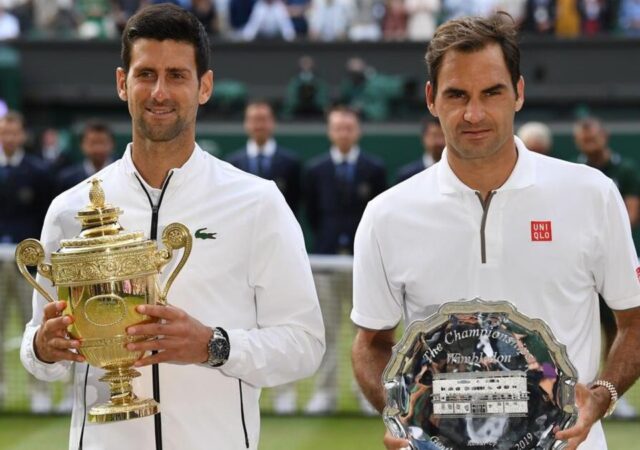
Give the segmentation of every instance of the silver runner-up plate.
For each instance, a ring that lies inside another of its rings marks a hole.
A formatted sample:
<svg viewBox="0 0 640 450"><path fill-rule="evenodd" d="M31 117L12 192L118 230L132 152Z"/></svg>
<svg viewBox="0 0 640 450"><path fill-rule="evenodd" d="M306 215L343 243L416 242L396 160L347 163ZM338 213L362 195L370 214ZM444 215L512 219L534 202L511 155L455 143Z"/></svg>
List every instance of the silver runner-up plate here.
<svg viewBox="0 0 640 450"><path fill-rule="evenodd" d="M491 302L475 299L443 304L435 314L423 320L413 322L393 350L392 356L383 374L383 383L386 393L386 405L382 417L393 436L409 439L413 450L442 450L493 449L497 450L564 449L567 443L554 439L554 427L564 429L574 425L578 412L574 402L577 371L568 358L566 347L555 339L548 325L540 319L532 319L517 311L511 303L505 301Z"/></svg>

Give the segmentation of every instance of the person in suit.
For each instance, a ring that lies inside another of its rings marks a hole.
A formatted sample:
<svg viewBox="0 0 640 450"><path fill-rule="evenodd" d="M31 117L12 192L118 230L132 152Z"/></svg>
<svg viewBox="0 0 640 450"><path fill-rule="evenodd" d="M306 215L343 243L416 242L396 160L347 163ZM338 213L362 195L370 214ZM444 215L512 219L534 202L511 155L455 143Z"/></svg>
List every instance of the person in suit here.
<svg viewBox="0 0 640 450"><path fill-rule="evenodd" d="M292 211L297 215L301 192L300 180L301 174L301 161L291 151L277 144L273 136L276 125L274 114L271 105L265 101L256 100L251 102L246 106L244 120L244 128L249 138L246 145L229 156L228 162L240 169L266 179L273 180L280 190Z"/></svg>
<svg viewBox="0 0 640 450"><path fill-rule="evenodd" d="M444 135L438 119L433 117L423 118L421 139L424 150L424 154L421 158L401 167L397 172L396 177L396 184L405 180L420 172L430 166L439 161L446 144Z"/></svg>
<svg viewBox="0 0 640 450"><path fill-rule="evenodd" d="M328 135L331 145L329 153L312 160L305 175L305 202L309 225L313 233L313 252L317 254L353 254L353 244L356 230L367 203L386 189L386 169L381 161L363 152L358 145L361 134L359 119L355 111L342 106L332 108L328 115ZM314 276L325 323L326 352L317 376L314 394L306 407L306 413L321 414L333 411L337 405L337 370L338 366L337 343L340 326L342 305L350 299L351 274L341 274L316 272ZM365 412L373 411L364 397L360 395L361 407ZM338 279L337 275L346 278Z"/></svg>
<svg viewBox="0 0 640 450"><path fill-rule="evenodd" d="M112 157L114 149L115 143L113 132L107 123L97 120L90 120L84 125L81 137L80 147L85 159L81 162L61 170L57 177L56 184L56 193L61 193L90 177L112 162Z"/></svg>

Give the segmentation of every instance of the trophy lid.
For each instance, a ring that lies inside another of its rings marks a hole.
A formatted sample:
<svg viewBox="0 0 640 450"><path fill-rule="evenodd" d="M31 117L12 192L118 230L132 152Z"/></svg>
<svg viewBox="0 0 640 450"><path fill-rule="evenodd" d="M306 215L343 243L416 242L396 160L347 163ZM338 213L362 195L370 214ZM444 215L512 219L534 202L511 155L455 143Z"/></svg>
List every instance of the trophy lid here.
<svg viewBox="0 0 640 450"><path fill-rule="evenodd" d="M123 228L118 221L119 217L123 212L120 208L105 202L105 195L101 185L101 180L97 178L90 179L91 186L89 194L90 203L76 214L76 218L82 225L82 229L79 235L73 238L62 240L60 250L56 253L71 253L97 251L115 247L132 247L149 245L151 241L146 240L143 233L139 231L131 232L125 232Z"/></svg>

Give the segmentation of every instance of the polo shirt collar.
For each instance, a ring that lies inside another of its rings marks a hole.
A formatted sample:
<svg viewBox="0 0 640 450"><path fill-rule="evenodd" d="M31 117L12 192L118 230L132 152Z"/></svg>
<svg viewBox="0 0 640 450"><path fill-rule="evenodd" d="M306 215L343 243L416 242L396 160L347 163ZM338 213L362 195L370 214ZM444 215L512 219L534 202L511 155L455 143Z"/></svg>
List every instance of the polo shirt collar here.
<svg viewBox="0 0 640 450"><path fill-rule="evenodd" d="M0 149L0 167L6 167L8 166L15 167L19 166L23 159L25 155L24 149L17 149L11 157L7 157L4 150Z"/></svg>
<svg viewBox="0 0 640 450"><path fill-rule="evenodd" d="M171 178L170 187L173 188L180 186L185 180L192 176L199 168L204 166L202 162L205 155L205 153L196 142L195 145L194 150L189 158L181 167L170 170L173 174ZM131 154L132 144L129 143L123 155L122 159L126 173L130 175L137 175L141 180L142 178L135 166L133 162Z"/></svg>
<svg viewBox="0 0 640 450"><path fill-rule="evenodd" d="M519 138L514 136L516 147L518 151L518 158L515 167L506 182L499 188L495 191L505 191L525 188L535 184L536 172L536 166L535 155L529 150L525 146ZM466 185L455 175L448 162L448 152L446 148L438 165L438 184L440 192L444 194L460 192L471 192L475 191Z"/></svg>
<svg viewBox="0 0 640 450"><path fill-rule="evenodd" d="M259 147L255 140L249 140L246 147L247 149L247 154L249 158L253 158L258 156L258 154L262 154L266 157L271 157L275 154L276 150L276 141L272 138L266 142L262 148Z"/></svg>
<svg viewBox="0 0 640 450"><path fill-rule="evenodd" d="M351 164L355 164L357 162L360 152L359 146L352 147L346 155L341 152L336 146L332 146L330 150L330 155L332 160L335 165L338 165L344 162Z"/></svg>

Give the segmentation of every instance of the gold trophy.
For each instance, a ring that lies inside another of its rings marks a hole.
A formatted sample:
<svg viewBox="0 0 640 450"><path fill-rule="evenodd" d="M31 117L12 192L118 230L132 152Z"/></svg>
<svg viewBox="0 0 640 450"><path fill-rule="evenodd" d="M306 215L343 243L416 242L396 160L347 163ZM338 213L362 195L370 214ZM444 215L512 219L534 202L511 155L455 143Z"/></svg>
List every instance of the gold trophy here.
<svg viewBox="0 0 640 450"><path fill-rule="evenodd" d="M35 266L39 274L50 280L57 289L58 298L67 302L65 314L72 314L75 320L67 329L69 335L81 342L79 350L89 364L104 369L106 373L100 380L109 383L111 396L108 403L93 406L88 413L89 422L104 423L153 415L159 411L159 404L154 399L140 399L132 391L132 379L141 375L131 366L143 355L142 351L132 352L125 349L128 343L148 339L144 336L128 336L126 330L129 326L157 320L136 311L138 304L165 305L167 293L176 276L184 265L191 251L192 239L187 227L179 223L172 223L165 228L161 237L166 249L158 249L155 242L145 239L142 232L125 232L117 220L123 210L106 203L99 179L91 179L90 204L75 216L83 224L80 235L72 239L62 240L58 251L51 253L51 265L44 262L45 253L41 243L34 239L25 239L16 247L16 262L21 273L33 287L49 301L54 301L47 291L35 281L26 268ZM172 259L173 250L184 248L180 261L169 277L164 288L159 288L158 277L161 269Z"/></svg>

